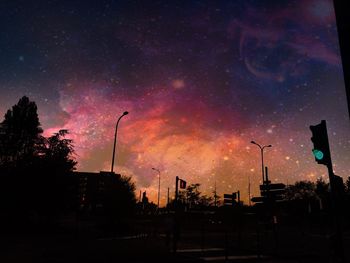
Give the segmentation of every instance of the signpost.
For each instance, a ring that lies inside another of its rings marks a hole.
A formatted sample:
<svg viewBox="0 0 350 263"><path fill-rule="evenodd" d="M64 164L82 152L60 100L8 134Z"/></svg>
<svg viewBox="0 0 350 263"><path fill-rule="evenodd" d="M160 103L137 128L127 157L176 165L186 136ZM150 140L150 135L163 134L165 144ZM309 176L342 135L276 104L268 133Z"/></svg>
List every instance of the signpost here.
<svg viewBox="0 0 350 263"><path fill-rule="evenodd" d="M180 183L180 189L185 189L186 187L186 181L181 179L177 176L176 175L175 190L175 202L179 201L178 200L178 195L179 181Z"/></svg>
<svg viewBox="0 0 350 263"><path fill-rule="evenodd" d="M285 189L285 184L281 183L278 183L274 184L268 184L260 185L260 189L261 191L265 191L270 190L268 191L276 190Z"/></svg>
<svg viewBox="0 0 350 263"><path fill-rule="evenodd" d="M263 203L264 202L266 198L264 197L252 197L251 200L252 202L257 203Z"/></svg>
<svg viewBox="0 0 350 263"><path fill-rule="evenodd" d="M260 188L261 196L266 198L266 201L270 201L272 202L279 201L283 200L283 196L285 192L285 185L281 183L277 183L275 184L270 184L260 185Z"/></svg>
<svg viewBox="0 0 350 263"><path fill-rule="evenodd" d="M251 198L251 201L255 203L266 203L270 202L283 201L283 196L285 192L286 185L282 183L278 183L272 184L271 183L268 178L268 170L266 166L265 168L265 179L264 183L260 186L260 192L261 196L259 197L255 197Z"/></svg>
<svg viewBox="0 0 350 263"><path fill-rule="evenodd" d="M234 192L231 194L224 194L224 205L230 205L234 206L234 204L238 202L239 204L240 202L240 191L236 191L238 192ZM238 199L237 201L235 200Z"/></svg>

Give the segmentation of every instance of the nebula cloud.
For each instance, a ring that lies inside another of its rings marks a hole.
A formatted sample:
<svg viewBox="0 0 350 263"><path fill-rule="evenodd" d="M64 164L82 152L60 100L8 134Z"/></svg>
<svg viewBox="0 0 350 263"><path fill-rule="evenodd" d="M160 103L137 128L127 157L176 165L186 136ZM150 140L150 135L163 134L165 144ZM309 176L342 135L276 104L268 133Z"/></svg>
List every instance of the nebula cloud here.
<svg viewBox="0 0 350 263"><path fill-rule="evenodd" d="M159 2L155 1L142 3L101 1L94 5L87 1L83 6L77 2L67 5L60 1L51 1L41 5L40 9L15 0L8 3L9 7L19 5L15 15L11 12L4 12L4 21L8 21L3 32L2 55L0 110L2 114L25 94L38 104L40 120L47 137L61 129L68 129L74 142L79 171L91 171L110 170L115 127L119 116L125 111L130 112L119 123L114 171L132 177L139 191L146 191L152 202L157 198L158 175L151 167L159 169L161 173L161 204L165 204L168 187L173 196L176 175L190 183L200 183L202 192L211 196L215 184L220 195L240 190L244 201L248 201L248 181L251 181L253 196L258 194L261 177L261 158L259 148L249 142L253 140L261 144L273 144L264 153L265 165L269 167L271 181L291 184L298 180L315 180L319 177L327 178L326 168L316 164L311 153L312 145L309 125L317 124L324 118L327 122L335 173L345 178L350 172L349 161L350 133L334 12L332 0L304 1L279 1Z"/></svg>

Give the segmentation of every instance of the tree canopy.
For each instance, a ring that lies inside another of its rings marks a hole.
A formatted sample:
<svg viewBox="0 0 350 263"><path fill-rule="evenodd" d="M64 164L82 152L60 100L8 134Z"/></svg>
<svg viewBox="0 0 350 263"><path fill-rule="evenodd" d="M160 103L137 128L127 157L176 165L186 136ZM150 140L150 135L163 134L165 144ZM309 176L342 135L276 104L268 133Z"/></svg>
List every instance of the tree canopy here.
<svg viewBox="0 0 350 263"><path fill-rule="evenodd" d="M4 121L0 125L1 132L0 133L0 143L1 147L0 154L0 164L12 166L17 165L19 161L31 158L37 154L36 149L42 138L41 134L43 131L40 125L37 109L35 102L30 101L28 97L24 96L18 101L18 103L8 110L4 117Z"/></svg>
<svg viewBox="0 0 350 263"><path fill-rule="evenodd" d="M46 169L58 172L69 172L73 170L76 164L73 157L74 151L72 140L65 138L69 130L61 130L47 138L42 136L43 130L39 121L36 102L30 101L28 97L24 96L10 109L9 109L0 125L0 167L12 172L20 170L33 171L41 172Z"/></svg>
<svg viewBox="0 0 350 263"><path fill-rule="evenodd" d="M43 130L39 121L36 103L25 96L19 100L17 104L7 111L0 125L0 175L7 186L1 193L2 197L0 202L5 202L9 208L23 214L29 211L53 212L52 208L62 207L67 183L66 177L74 170L77 163L74 159L74 148L71 140L66 138L68 130L61 130L47 138L42 136Z"/></svg>

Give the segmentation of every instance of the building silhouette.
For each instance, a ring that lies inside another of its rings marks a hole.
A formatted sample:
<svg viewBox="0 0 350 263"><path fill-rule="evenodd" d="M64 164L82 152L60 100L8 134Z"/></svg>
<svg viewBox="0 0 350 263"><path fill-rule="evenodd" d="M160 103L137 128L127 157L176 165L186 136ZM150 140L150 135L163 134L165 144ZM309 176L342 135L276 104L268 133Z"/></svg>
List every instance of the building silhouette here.
<svg viewBox="0 0 350 263"><path fill-rule="evenodd" d="M73 176L77 179L78 185L78 199L79 209L84 211L97 212L104 209L105 194L111 189L116 179L120 179L121 175L113 172L100 171L99 173L93 172L73 172Z"/></svg>

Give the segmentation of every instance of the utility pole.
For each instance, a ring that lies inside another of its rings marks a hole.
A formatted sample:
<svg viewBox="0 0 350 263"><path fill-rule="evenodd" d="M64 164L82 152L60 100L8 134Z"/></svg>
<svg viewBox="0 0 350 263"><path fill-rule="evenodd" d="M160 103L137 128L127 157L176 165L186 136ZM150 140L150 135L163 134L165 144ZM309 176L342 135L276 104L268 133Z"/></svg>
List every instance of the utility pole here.
<svg viewBox="0 0 350 263"><path fill-rule="evenodd" d="M178 184L179 178L180 177L176 176L176 180L175 191L175 203L177 203L178 199Z"/></svg>
<svg viewBox="0 0 350 263"><path fill-rule="evenodd" d="M169 186L167 189L167 208L169 204Z"/></svg>
<svg viewBox="0 0 350 263"><path fill-rule="evenodd" d="M249 206L251 206L251 197L250 186L251 188L250 180L250 176L248 176L248 194L249 202Z"/></svg>
<svg viewBox="0 0 350 263"><path fill-rule="evenodd" d="M215 180L214 191L214 204L216 208L217 206L217 197L216 186L216 182Z"/></svg>
<svg viewBox="0 0 350 263"><path fill-rule="evenodd" d="M158 172L158 195L157 208L159 211L160 196L160 170L156 168L153 167L152 170L154 170Z"/></svg>

